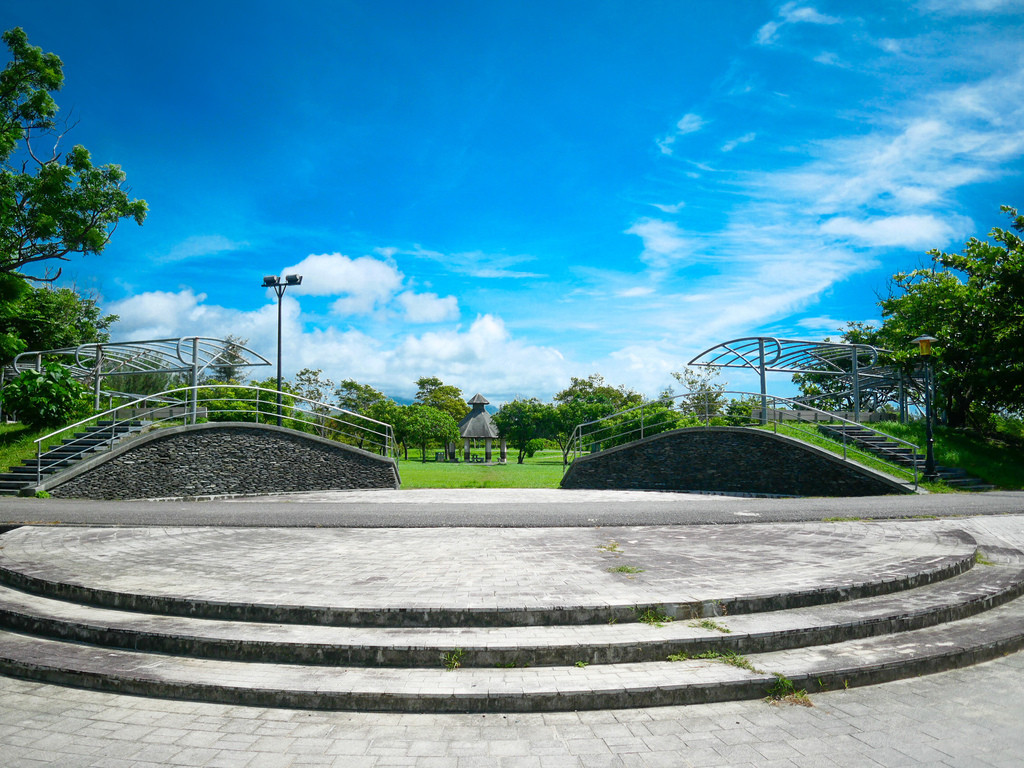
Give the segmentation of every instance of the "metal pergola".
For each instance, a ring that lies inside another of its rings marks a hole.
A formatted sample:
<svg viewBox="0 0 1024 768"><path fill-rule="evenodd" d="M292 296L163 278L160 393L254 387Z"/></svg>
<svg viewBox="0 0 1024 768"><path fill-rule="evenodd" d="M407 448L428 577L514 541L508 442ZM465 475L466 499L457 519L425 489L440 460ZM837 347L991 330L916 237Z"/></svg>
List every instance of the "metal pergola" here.
<svg viewBox="0 0 1024 768"><path fill-rule="evenodd" d="M879 355L888 351L868 344L854 344L787 339L764 336L753 336L739 338L718 344L696 355L688 364L694 366L744 368L756 371L759 375L762 406L762 418L766 417L767 405L766 373L772 372L795 374L819 374L848 377L852 387L844 392L828 393L836 397L851 396L855 420L859 421L862 389L868 391L885 388L898 390L902 416L905 405L905 395L903 377L897 369L879 365Z"/></svg>
<svg viewBox="0 0 1024 768"><path fill-rule="evenodd" d="M208 337L188 336L182 337L119 342L93 343L58 349L24 352L16 356L11 364L3 369L3 381L10 380L26 370L40 370L44 358L59 358L61 362L76 379L92 385L97 410L98 410L103 379L141 374L189 374L191 387L196 387L202 372L218 365L245 367L272 365L270 361L247 347L226 340Z"/></svg>

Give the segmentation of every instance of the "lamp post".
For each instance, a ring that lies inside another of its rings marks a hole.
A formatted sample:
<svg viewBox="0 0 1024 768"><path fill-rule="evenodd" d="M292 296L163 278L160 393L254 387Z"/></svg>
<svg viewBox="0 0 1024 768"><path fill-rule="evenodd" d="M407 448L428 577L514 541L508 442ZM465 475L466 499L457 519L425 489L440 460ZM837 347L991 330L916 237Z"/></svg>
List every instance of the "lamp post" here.
<svg viewBox="0 0 1024 768"><path fill-rule="evenodd" d="M934 452L933 417L932 413L933 387L933 364L931 354L931 344L939 340L934 337L927 335L922 335L912 341L918 343L920 355L925 360L925 406L926 428L926 458L924 474L924 479L928 481L933 482L937 480Z"/></svg>
<svg viewBox="0 0 1024 768"><path fill-rule="evenodd" d="M287 287L301 285L302 281L302 275L291 274L286 276L283 281L280 277L272 275L263 277L263 287L274 288L278 298L278 323L277 346L277 426L282 426L282 298Z"/></svg>

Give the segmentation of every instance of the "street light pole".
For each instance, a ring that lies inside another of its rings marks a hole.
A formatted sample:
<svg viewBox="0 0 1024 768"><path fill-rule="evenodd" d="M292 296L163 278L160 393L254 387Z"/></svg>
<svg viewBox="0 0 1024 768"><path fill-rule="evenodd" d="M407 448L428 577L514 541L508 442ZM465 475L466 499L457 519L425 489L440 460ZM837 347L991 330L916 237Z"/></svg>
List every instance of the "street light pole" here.
<svg viewBox="0 0 1024 768"><path fill-rule="evenodd" d="M283 281L277 275L264 276L263 287L273 288L278 298L278 322L277 345L277 426L282 427L282 301L284 293L287 287L301 285L302 281L302 275L291 274L286 276Z"/></svg>
<svg viewBox="0 0 1024 768"><path fill-rule="evenodd" d="M924 474L924 479L930 482L934 482L938 479L934 455L933 415L933 384L934 378L933 371L934 367L931 352L931 344L939 340L934 337L927 335L922 335L912 341L918 343L920 354L925 362L925 407L926 429L926 458Z"/></svg>

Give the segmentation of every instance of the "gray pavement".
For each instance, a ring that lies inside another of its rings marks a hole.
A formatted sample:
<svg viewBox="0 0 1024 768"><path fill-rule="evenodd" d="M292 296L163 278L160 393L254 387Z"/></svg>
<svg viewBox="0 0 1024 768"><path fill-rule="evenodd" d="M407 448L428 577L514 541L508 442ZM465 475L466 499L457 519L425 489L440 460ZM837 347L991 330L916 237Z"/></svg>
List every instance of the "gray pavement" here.
<svg viewBox="0 0 1024 768"><path fill-rule="evenodd" d="M1024 514L1024 492L957 493L853 498L813 498L781 499L635 491L579 491L556 489L441 489L324 492L197 501L90 501L0 497L0 525L19 523L113 525L363 527L512 527L716 524L821 520L830 517L861 517L869 520L931 516Z"/></svg>
<svg viewBox="0 0 1024 768"><path fill-rule="evenodd" d="M812 707L751 701L677 707L542 714L440 715L334 712L252 708L140 698L59 687L0 677L0 763L10 768L45 766L122 768L171 765L210 768L260 768L297 766L459 768L672 768L718 766L741 768L877 768L883 766L1019 768L1024 762L1024 652L980 665L884 685L812 695Z"/></svg>
<svg viewBox="0 0 1024 768"><path fill-rule="evenodd" d="M812 695L812 707L751 701L691 706L546 714L426 715L269 709L142 698L67 688L0 677L0 765L5 766L281 766L416 766L443 768L532 768L628 766L747 766L799 768L815 766L1024 766L1024 652L973 667L876 686ZM1021 519L1001 516L1024 512L1024 494L986 494L867 499L810 499L788 500L646 494L566 496L567 492L426 492L404 491L192 503L85 503L30 499L1 501L2 520L103 525L201 525L386 527L491 526L589 526L588 537L609 537L601 525L625 526L820 520L824 517L902 517L974 515L962 527L1002 539ZM950 522L922 520L881 526L922 535ZM654 543L653 532L642 529L615 541ZM835 527L841 537L872 526L843 523ZM74 549L57 545L50 562L58 563ZM431 531L408 533L427 536L424 552L439 540ZM526 537L528 532L510 531L507 536ZM853 534L850 546L864 545ZM67 562L69 573L81 563Z"/></svg>

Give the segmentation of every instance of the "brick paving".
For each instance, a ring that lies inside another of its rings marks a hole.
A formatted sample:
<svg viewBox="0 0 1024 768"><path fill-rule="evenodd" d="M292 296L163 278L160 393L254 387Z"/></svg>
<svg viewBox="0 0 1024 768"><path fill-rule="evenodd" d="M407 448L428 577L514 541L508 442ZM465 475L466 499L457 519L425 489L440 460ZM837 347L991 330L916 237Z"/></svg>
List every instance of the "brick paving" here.
<svg viewBox="0 0 1024 768"><path fill-rule="evenodd" d="M751 701L677 707L540 714L441 715L332 712L228 706L133 697L53 686L0 677L0 763L9 768L44 766L123 768L172 765L211 768L294 766L461 768L676 768L711 766L774 768L877 768L881 766L1018 768L1024 761L1024 652L976 666L882 685L811 695L812 707Z"/></svg>
<svg viewBox="0 0 1024 768"><path fill-rule="evenodd" d="M530 767L669 766L1019 766L1024 764L1024 652L983 664L887 684L811 695L812 707L769 704L760 700L686 706L544 714L430 715L271 709L143 698L67 688L0 677L0 763L4 766L346 766ZM917 557L939 558L960 546L942 532L960 528L992 546L1020 547L1022 516L875 524L766 525L708 529L715 536L701 545L699 531L670 528L568 530L545 541L493 529L477 540L453 538L451 530L376 531L374 554L385 561L402 550L395 542L414 543L428 578L435 578L457 554L498 560L494 573L476 580L493 590L501 568L526 598L536 571L521 566L528 553L543 552L544 557L524 561L533 567L575 553L574 565L594 577L607 573L608 564L643 552L651 564L682 552L693 557L691 576L716 568L718 595L724 579L763 593L783 579L788 587L854 574L877 575L877 568ZM123 586L114 570L126 553L142 564L147 587L175 582L173 593L222 588L218 596L253 593L217 583L218 559L203 559L190 531L171 537L157 529L144 537L129 531L97 531L97 542L110 542L105 553L84 556L64 530L46 531L46 547L13 546L6 536L0 555L25 567ZM274 539L267 539L252 562L255 591L299 599L330 594L353 573L338 566L337 548L313 556L333 570L317 591L291 580L261 584L258 573L273 557ZM642 589L682 588L674 568L665 568L652 582L623 584L624 599ZM206 544L219 542L222 559L238 544L223 532L206 530ZM578 574L565 588L582 601L596 594ZM161 542L165 553L185 558L161 573L155 556ZM468 602L485 594L474 587L457 594ZM543 572L546 580L564 573L557 568ZM496 543L482 550L484 540L501 533ZM607 549L608 540L619 543L619 553ZM379 565L370 577L390 571ZM722 549L735 555L723 561Z"/></svg>

